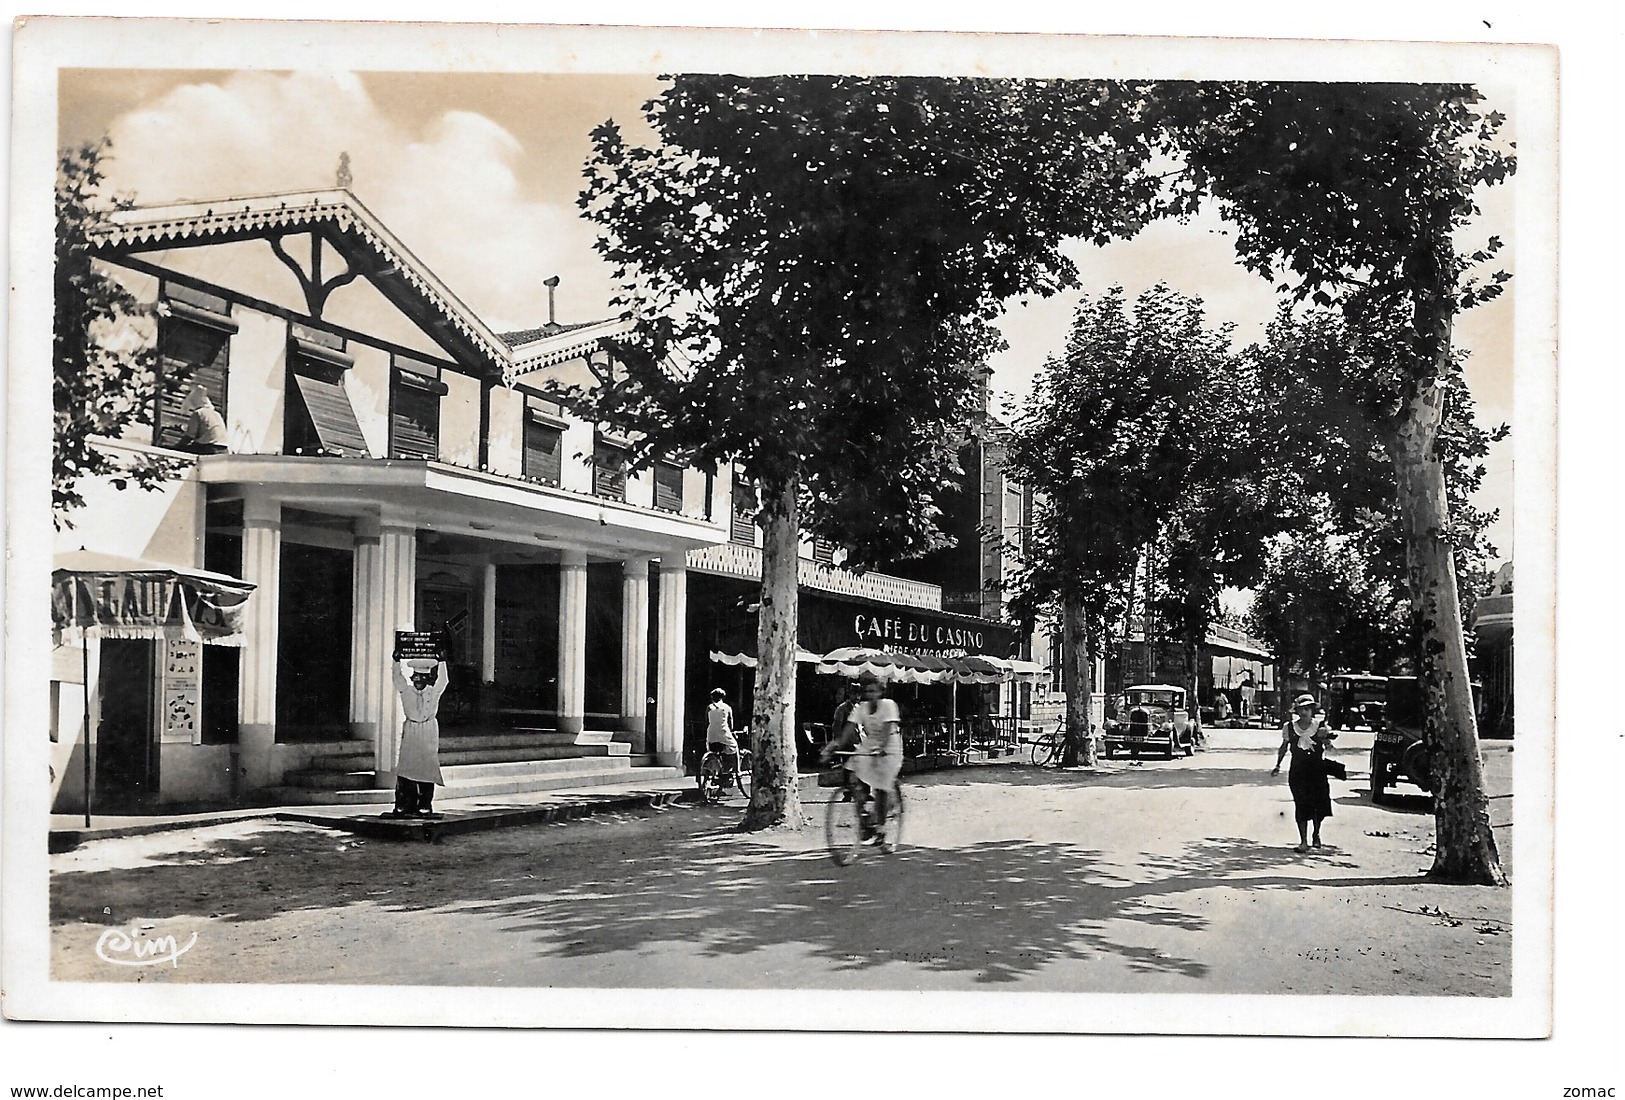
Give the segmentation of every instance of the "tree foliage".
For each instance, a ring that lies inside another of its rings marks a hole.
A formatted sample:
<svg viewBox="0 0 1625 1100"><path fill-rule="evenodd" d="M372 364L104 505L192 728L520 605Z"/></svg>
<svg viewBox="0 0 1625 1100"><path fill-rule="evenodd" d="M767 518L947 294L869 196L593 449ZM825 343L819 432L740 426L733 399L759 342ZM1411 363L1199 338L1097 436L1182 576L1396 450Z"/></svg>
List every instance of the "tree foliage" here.
<svg viewBox="0 0 1625 1100"><path fill-rule="evenodd" d="M1158 284L1138 297L1130 310L1120 286L1079 302L1064 353L1044 365L1008 443L1009 473L1035 489L1034 529L1015 583L1014 610L1031 621L1046 609L1079 622L1088 653L1099 654L1124 611L1123 602L1142 545L1180 532L1178 567L1188 567L1177 590L1202 603L1200 630L1215 612L1221 567L1246 555L1244 540L1234 539L1219 512L1251 508L1225 479L1243 474L1240 414L1248 387L1229 348L1229 330L1208 328L1201 303ZM1067 696L1088 699L1089 684L1068 682Z"/></svg>
<svg viewBox="0 0 1625 1100"><path fill-rule="evenodd" d="M1381 674L1398 674L1412 653L1409 604L1401 579L1384 576L1357 544L1324 526L1286 533L1271 542L1269 557L1249 611L1248 630L1269 643L1272 652L1287 666L1303 672L1313 684L1337 671L1369 671Z"/></svg>
<svg viewBox="0 0 1625 1100"><path fill-rule="evenodd" d="M1341 312L1283 305L1268 327L1265 340L1247 350L1261 389L1261 400L1279 434L1280 462L1300 476L1303 494L1313 503L1309 514L1369 562L1371 577L1404 591L1407 572L1405 540L1382 419L1356 404L1367 388L1368 361ZM1462 591L1462 625L1469 641L1474 602L1491 578L1496 551L1485 534L1498 513L1481 511L1470 503L1486 475L1483 460L1491 444L1507 437L1505 424L1487 430L1477 422L1475 403L1458 367L1450 380L1436 450L1444 466L1451 544Z"/></svg>
<svg viewBox="0 0 1625 1100"><path fill-rule="evenodd" d="M96 444L96 437L117 437L133 424L150 424L156 387L156 353L151 340L139 338L134 329L150 315L150 309L94 263L94 233L113 212L134 205L130 198L105 194L103 187L109 144L105 139L59 152L55 195L56 234L54 278L52 510L56 527L72 527L70 512L85 504L80 488L84 479L106 477L119 490L131 484L150 490L175 473L175 463L154 457L123 458Z"/></svg>
<svg viewBox="0 0 1625 1100"><path fill-rule="evenodd" d="M1478 213L1477 191L1503 181L1517 167L1513 147L1502 135L1505 117L1479 108L1483 97L1466 85L1164 84L1148 113L1186 164L1176 189L1187 211L1209 194L1238 232L1237 251L1243 265L1273 278L1297 301L1339 310L1360 366L1346 397L1371 426L1392 464L1435 765L1436 877L1459 881L1504 883L1489 819L1467 670L1443 446L1453 398L1464 389L1451 335L1457 313L1499 295L1509 274L1487 270L1502 246L1497 238L1458 248Z"/></svg>
<svg viewBox="0 0 1625 1100"><path fill-rule="evenodd" d="M705 463L736 461L764 483L799 477L808 530L847 548L859 566L933 547L935 485L958 474L954 448L976 398L973 371L1000 343L990 323L1010 295L1053 290L1076 280L1075 266L1056 246L1067 237L1098 239L1131 232L1157 184L1144 168L1150 146L1116 111L1089 105L1122 93L1114 84L920 78L779 77L756 79L687 75L645 109L660 142L653 150L630 146L612 122L597 128L582 208L601 227L600 247L625 291L616 304L639 318L636 339L623 350L626 379L589 397L588 408L644 433L640 456L684 452Z"/></svg>

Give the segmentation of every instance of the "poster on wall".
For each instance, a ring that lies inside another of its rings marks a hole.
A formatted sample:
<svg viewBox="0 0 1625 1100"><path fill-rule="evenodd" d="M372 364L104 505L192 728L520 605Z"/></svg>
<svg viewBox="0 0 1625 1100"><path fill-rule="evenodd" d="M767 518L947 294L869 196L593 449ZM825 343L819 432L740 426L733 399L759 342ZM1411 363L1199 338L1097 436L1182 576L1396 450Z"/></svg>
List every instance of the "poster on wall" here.
<svg viewBox="0 0 1625 1100"><path fill-rule="evenodd" d="M165 642L162 669L160 739L165 743L201 744L201 643L171 640Z"/></svg>

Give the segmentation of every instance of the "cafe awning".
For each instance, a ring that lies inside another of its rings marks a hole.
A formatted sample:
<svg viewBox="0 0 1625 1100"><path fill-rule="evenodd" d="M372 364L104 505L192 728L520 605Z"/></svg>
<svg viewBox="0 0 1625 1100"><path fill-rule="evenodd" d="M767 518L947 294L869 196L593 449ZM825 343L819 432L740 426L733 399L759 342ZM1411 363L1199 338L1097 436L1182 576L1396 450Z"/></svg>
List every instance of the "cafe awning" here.
<svg viewBox="0 0 1625 1100"><path fill-rule="evenodd" d="M235 646L243 645L243 615L255 585L226 575L80 549L57 555L53 564L51 610L55 641L58 646L85 637L122 639L163 639Z"/></svg>
<svg viewBox="0 0 1625 1100"><path fill-rule="evenodd" d="M757 667L758 661L755 656L738 652L727 652L719 650L711 650L708 655L711 662L732 666ZM798 647L795 660L799 663L816 663L820 661L820 655Z"/></svg>

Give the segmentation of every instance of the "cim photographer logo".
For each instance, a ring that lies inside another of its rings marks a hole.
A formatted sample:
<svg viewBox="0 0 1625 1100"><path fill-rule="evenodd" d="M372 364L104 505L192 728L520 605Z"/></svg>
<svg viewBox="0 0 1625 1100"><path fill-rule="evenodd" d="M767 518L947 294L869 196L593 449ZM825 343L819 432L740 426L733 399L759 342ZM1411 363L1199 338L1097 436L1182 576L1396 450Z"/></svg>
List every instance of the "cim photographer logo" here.
<svg viewBox="0 0 1625 1100"><path fill-rule="evenodd" d="M173 934L153 934L154 925L150 923L138 923L126 928L112 927L105 930L96 941L95 954L109 964L124 966L149 966L166 964L177 967L179 958L192 948L198 940L195 930L183 946Z"/></svg>

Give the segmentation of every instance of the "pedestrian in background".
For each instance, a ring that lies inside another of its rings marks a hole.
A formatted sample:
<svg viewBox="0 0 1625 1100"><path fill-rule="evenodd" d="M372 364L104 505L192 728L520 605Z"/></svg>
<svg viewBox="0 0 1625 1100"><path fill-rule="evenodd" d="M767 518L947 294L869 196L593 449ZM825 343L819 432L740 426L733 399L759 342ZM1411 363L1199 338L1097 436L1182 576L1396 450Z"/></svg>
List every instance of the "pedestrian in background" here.
<svg viewBox="0 0 1625 1100"><path fill-rule="evenodd" d="M182 408L185 418L181 428L182 434L180 449L202 454L215 454L227 452L228 446L228 433L223 417L213 405L205 387L196 383L183 400Z"/></svg>
<svg viewBox="0 0 1625 1100"><path fill-rule="evenodd" d="M1290 754L1291 760L1288 773L1289 788L1292 794L1300 842L1295 850L1302 853L1322 846L1321 824L1332 812L1326 763L1324 759L1325 748L1336 736L1317 715L1317 705L1313 695L1301 694L1293 702L1293 718L1283 725L1281 743L1272 776L1278 775L1282 761Z"/></svg>
<svg viewBox="0 0 1625 1100"><path fill-rule="evenodd" d="M1241 717L1248 718L1252 717L1256 690L1252 672L1248 670L1244 675L1239 688L1240 702L1239 712Z"/></svg>

